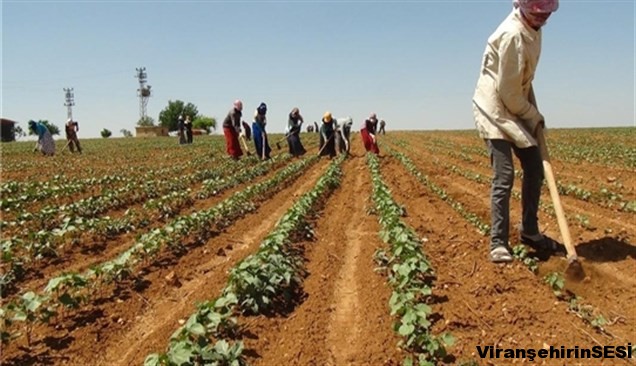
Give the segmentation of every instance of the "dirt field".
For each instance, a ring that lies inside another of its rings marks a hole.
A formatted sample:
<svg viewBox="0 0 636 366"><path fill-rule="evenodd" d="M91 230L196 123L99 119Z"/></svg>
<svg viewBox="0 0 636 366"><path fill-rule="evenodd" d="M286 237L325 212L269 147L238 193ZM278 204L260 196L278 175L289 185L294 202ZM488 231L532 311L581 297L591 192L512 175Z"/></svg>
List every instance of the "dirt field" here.
<svg viewBox="0 0 636 366"><path fill-rule="evenodd" d="M261 251L261 243L268 241L289 212L336 165L342 173L337 187L320 194L294 234L284 240L300 258L296 287L275 296L272 309L255 312L236 304L232 316L238 326L231 333L204 334L211 344L220 339L242 343L241 363L260 365L399 365L405 358L423 355L434 364L492 365L512 363L561 365L634 364L634 359L507 359L478 356L478 345L509 349L585 348L636 345L636 196L634 128L617 131L557 130L550 135L552 158L570 231L588 278L579 283L562 278L566 262L562 255L497 265L488 261L488 234L482 229L490 224L489 190L491 172L485 146L472 131L393 132L380 136L379 172L395 203L404 209L400 219L415 233L434 272L430 295L417 299L431 308L425 333L435 337L448 332L455 341L445 345L446 356L405 346L389 304L397 289L389 283L386 271L378 270L376 250L390 247L381 235L385 223L373 200L375 183L358 133L353 137L351 156L343 160L315 159L317 135L301 135L309 153L301 159L291 158L272 144L274 160L262 163L253 158L235 162L227 160L220 137L198 137L193 146L178 146L173 139L142 139L86 140L83 155L59 153L51 159L29 153L30 143L3 145L2 174L2 322L3 342L0 362L4 365L142 365L148 355L169 353L170 338L203 303L224 295L234 269ZM545 186L539 216L541 231L558 241L561 237ZM511 224L520 222L521 208L518 196L511 199ZM576 152L582 138L607 153ZM45 290L51 279L70 274L57 290ZM511 246L519 245L517 227L511 229ZM119 257L121 266L101 266ZM519 193L522 179L518 175L513 190ZM137 245L129 260L121 254Z"/></svg>

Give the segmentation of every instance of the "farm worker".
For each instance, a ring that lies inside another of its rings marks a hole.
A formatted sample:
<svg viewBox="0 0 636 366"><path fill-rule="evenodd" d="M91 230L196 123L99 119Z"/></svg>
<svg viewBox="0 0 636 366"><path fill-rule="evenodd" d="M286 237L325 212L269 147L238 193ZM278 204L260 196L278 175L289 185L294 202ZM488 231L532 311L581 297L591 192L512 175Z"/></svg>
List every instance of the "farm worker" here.
<svg viewBox="0 0 636 366"><path fill-rule="evenodd" d="M249 125L249 124L244 121L241 122L241 123L243 127L243 131L242 135L246 138L245 139L249 141L251 138L251 129Z"/></svg>
<svg viewBox="0 0 636 366"><path fill-rule="evenodd" d="M343 118L339 118L335 120L336 126L335 125L336 142L337 148L340 153L344 153L348 154L350 151L350 133L353 122L350 116Z"/></svg>
<svg viewBox="0 0 636 366"><path fill-rule="evenodd" d="M243 154L238 139L240 131L243 104L240 100L236 100L233 104L233 106L226 116L222 125L226 142L226 151L234 160L238 160Z"/></svg>
<svg viewBox="0 0 636 366"><path fill-rule="evenodd" d="M322 121L322 125L319 132L320 134L320 146L319 155L324 156L329 155L331 159L336 156L335 142L335 138L334 119L328 110L323 116Z"/></svg>
<svg viewBox="0 0 636 366"><path fill-rule="evenodd" d="M316 121L312 122L314 123L314 131L317 133L319 133L319 127Z"/></svg>
<svg viewBox="0 0 636 366"><path fill-rule="evenodd" d="M66 121L65 130L67 141L67 145L72 153L73 153L76 147L79 153L81 153L81 147L77 136L77 132L79 129L78 122L73 120L70 118Z"/></svg>
<svg viewBox="0 0 636 366"><path fill-rule="evenodd" d="M364 121L361 127L361 135L364 146L367 152L372 152L379 155L379 149L377 145L376 136L376 131L378 122L376 114L372 113L369 118Z"/></svg>
<svg viewBox="0 0 636 366"><path fill-rule="evenodd" d="M265 103L260 103L260 105L258 106L254 116L254 120L252 126L252 132L256 153L262 160L266 160L270 158L271 149L268 142L267 134L265 128L267 122L266 117L267 107Z"/></svg>
<svg viewBox="0 0 636 366"><path fill-rule="evenodd" d="M385 135L385 126L386 124L384 120L380 120L379 126L380 124L380 130L379 128L378 134L382 134Z"/></svg>
<svg viewBox="0 0 636 366"><path fill-rule="evenodd" d="M34 150L35 151L39 150L44 155L53 156L55 153L55 144L51 134L46 125L41 122L36 122L31 120L29 123L29 128L32 132L38 136L38 140L35 145Z"/></svg>
<svg viewBox="0 0 636 366"><path fill-rule="evenodd" d="M188 144L192 144L193 140L193 136L192 125L191 117L188 115L186 115L184 123L186 138L186 143Z"/></svg>
<svg viewBox="0 0 636 366"><path fill-rule="evenodd" d="M185 144L185 139L184 128L185 130L183 116L179 114L178 119L178 130L179 144Z"/></svg>
<svg viewBox="0 0 636 366"><path fill-rule="evenodd" d="M550 16L558 7L558 0L514 0L512 11L489 38L481 63L481 69L473 99L473 110L475 122L480 137L484 139L489 151L493 174L491 189L491 221L490 260L494 262L512 262L509 244L509 202L514 179L512 151L520 161L523 171L521 241L537 249L556 250L556 243L539 233L537 213L543 176L542 161L536 138L537 127L545 125L544 118L537 108L532 85L541 49L542 27Z"/></svg>
<svg viewBox="0 0 636 366"><path fill-rule="evenodd" d="M304 122L303 118L298 108L293 108L288 117L288 124L286 130L286 138L288 143L289 149L289 153L295 157L299 157L305 154L306 151L300 140L300 135L302 123Z"/></svg>

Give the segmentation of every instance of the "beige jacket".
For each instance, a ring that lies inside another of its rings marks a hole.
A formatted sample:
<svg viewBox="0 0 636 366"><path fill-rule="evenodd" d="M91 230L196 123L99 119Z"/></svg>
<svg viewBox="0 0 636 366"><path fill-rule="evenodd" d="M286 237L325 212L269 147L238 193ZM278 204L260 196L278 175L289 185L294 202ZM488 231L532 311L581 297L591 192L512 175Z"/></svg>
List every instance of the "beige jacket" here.
<svg viewBox="0 0 636 366"><path fill-rule="evenodd" d="M494 33L490 36L483 56L480 74L473 99L473 109L475 121L480 137L486 139L504 139L513 143L518 147L523 148L537 145L536 140L531 133L539 122L545 120L537 108L532 87L532 82L539 59L541 48L541 31L536 31L523 22L519 10L515 9L499 26Z"/></svg>

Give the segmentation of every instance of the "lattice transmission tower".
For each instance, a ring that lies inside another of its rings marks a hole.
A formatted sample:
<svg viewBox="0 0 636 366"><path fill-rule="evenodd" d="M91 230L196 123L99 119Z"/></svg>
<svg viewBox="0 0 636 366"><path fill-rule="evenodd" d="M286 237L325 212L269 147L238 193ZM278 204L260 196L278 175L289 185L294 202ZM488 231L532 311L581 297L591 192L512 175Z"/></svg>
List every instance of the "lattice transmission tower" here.
<svg viewBox="0 0 636 366"><path fill-rule="evenodd" d="M67 118L72 120L72 108L75 104L74 99L74 93L73 88L63 88L63 89L65 93L65 101L64 106L68 107L67 108Z"/></svg>
<svg viewBox="0 0 636 366"><path fill-rule="evenodd" d="M140 120L145 120L147 115L146 111L148 100L151 95L151 86L146 84L147 80L147 75L145 67L136 68L137 73L136 77L139 81L139 87L137 90L140 104L139 105Z"/></svg>

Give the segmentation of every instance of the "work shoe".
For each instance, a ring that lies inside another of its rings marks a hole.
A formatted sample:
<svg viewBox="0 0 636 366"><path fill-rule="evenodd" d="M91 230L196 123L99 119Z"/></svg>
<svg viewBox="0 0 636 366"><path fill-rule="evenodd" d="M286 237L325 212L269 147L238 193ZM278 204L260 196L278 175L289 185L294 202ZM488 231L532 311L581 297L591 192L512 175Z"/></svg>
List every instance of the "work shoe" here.
<svg viewBox="0 0 636 366"><path fill-rule="evenodd" d="M535 250L539 252L562 252L564 248L562 245L549 237L539 233L532 235L521 233L520 238L521 243L525 244L529 246Z"/></svg>
<svg viewBox="0 0 636 366"><path fill-rule="evenodd" d="M512 256L506 247L502 246L498 246L490 251L490 260L495 263L505 263L514 261Z"/></svg>

